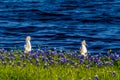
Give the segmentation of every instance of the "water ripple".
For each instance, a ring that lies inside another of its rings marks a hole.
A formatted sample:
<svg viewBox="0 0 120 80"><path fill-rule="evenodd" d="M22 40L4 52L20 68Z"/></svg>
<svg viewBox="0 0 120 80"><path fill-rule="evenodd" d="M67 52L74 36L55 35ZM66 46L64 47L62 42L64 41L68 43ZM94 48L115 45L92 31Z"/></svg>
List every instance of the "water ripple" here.
<svg viewBox="0 0 120 80"><path fill-rule="evenodd" d="M49 0L21 0L16 2L16 0L11 1L9 0L3 0L5 1L0 1L0 48L5 48L9 49L14 47L15 46L22 48L25 43L25 37L29 34L32 38L32 44L34 49L37 45L56 47L61 49L70 50L79 50L81 43L81 41L85 39L87 41L88 47L89 52L97 52L106 51L106 53L108 49L112 49L119 52L120 48L120 26L120 22L119 24L120 18L120 12L119 7L120 9L119 1L115 0L116 1L110 0L104 0L100 1L96 0L92 0L91 2L87 0L76 0L72 1L64 0L57 0L53 1Z"/></svg>

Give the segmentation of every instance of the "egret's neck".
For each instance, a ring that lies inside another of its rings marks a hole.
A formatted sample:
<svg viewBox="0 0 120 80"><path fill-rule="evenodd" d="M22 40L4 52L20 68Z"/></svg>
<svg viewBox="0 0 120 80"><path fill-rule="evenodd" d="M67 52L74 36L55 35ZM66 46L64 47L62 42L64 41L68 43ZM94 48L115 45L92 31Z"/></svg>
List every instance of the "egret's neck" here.
<svg viewBox="0 0 120 80"><path fill-rule="evenodd" d="M27 42L26 40L27 44L31 45L30 41L28 39Z"/></svg>
<svg viewBox="0 0 120 80"><path fill-rule="evenodd" d="M86 46L82 44L82 47L86 52L87 50Z"/></svg>

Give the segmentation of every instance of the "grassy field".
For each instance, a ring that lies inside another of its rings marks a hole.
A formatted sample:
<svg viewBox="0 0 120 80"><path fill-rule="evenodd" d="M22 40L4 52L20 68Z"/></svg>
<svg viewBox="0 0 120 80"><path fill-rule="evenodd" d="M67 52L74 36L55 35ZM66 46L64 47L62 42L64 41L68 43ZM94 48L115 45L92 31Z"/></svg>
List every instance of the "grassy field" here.
<svg viewBox="0 0 120 80"><path fill-rule="evenodd" d="M120 56L114 53L110 53L107 55L98 54L93 56L91 55L87 55L89 56L85 57L79 53L74 53L66 52L55 50L50 50L44 49L46 50L40 50L32 51L26 54L22 51L18 50L15 50L7 51L3 49L0 49L0 80L120 80Z"/></svg>

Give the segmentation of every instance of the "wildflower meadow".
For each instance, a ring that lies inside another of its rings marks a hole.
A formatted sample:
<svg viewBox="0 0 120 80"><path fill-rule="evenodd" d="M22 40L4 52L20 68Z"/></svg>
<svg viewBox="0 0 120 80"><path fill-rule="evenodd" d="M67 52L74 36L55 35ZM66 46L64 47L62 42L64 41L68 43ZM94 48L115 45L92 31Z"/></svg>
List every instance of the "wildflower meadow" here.
<svg viewBox="0 0 120 80"><path fill-rule="evenodd" d="M56 48L52 49L44 48L45 49L32 50L31 52L25 53L21 50L12 50L8 51L4 49L0 49L0 80L120 80L120 56L116 53L111 52L107 52L106 54L99 53L95 55L91 55L90 53L85 57L78 52L74 52L58 50Z"/></svg>

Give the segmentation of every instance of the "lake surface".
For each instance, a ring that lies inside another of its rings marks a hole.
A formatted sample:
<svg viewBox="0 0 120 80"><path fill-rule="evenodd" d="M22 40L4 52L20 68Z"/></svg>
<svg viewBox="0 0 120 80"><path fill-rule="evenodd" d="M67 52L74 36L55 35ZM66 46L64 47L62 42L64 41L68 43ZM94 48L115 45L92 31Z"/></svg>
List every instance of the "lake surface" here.
<svg viewBox="0 0 120 80"><path fill-rule="evenodd" d="M5 1L0 1L0 48L11 49L15 47L24 48L25 40L26 36L30 35L32 38L31 44L32 42L33 49L36 49L38 45L45 46L55 47L59 49L68 50L79 50L81 43L82 40L86 40L88 45L87 47L89 52L107 52L108 49L111 49L116 52L120 52L120 1L118 0L12 0L14 1L8 0L3 0Z"/></svg>

